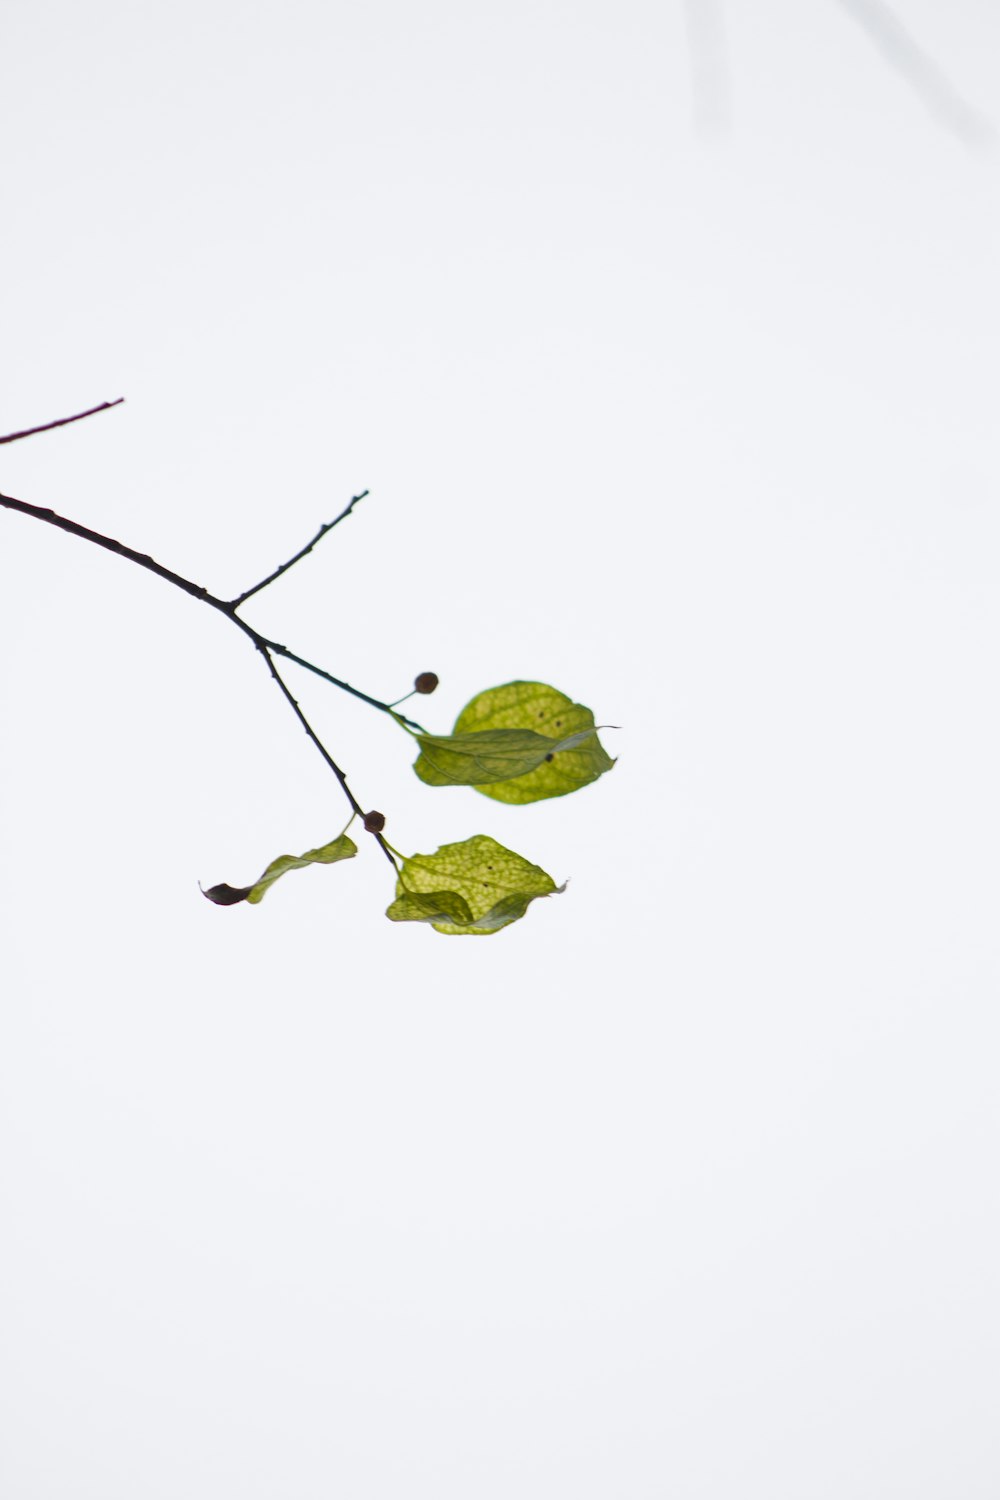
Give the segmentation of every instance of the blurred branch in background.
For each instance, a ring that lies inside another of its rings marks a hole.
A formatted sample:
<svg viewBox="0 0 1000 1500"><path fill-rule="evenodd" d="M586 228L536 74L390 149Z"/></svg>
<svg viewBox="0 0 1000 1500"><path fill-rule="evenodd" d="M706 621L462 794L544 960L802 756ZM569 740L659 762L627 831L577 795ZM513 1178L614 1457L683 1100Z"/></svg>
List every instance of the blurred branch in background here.
<svg viewBox="0 0 1000 1500"><path fill-rule="evenodd" d="M693 113L695 129L704 139L716 139L728 133L731 113L730 100L731 96L725 26L721 0L682 0L691 64Z"/></svg>
<svg viewBox="0 0 1000 1500"><path fill-rule="evenodd" d="M897 71L920 97L928 110L942 125L951 130L968 145L984 145L996 137L992 125L960 96L949 80L932 59L923 52L883 0L839 0L840 4L864 30L888 64ZM690 12L697 8L697 0L686 0L686 7Z"/></svg>

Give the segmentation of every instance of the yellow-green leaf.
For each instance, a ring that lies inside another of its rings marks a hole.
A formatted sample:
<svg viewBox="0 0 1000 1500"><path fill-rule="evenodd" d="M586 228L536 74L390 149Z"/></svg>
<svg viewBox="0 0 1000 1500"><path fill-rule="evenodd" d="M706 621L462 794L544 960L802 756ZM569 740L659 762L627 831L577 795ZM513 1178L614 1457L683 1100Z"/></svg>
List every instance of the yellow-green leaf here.
<svg viewBox="0 0 1000 1500"><path fill-rule="evenodd" d="M239 889L226 884L220 884L204 890L203 894L216 904L230 905L245 901L251 904L258 904L272 884L287 872L314 864L331 864L357 855L357 846L345 833L322 847L308 851L300 856L283 855L272 861L254 884Z"/></svg>
<svg viewBox="0 0 1000 1500"><path fill-rule="evenodd" d="M419 778L431 785L464 785L481 786L525 776L539 767L557 753L580 745L594 737L594 731L589 729L557 740L529 729L496 729L448 736L416 735L423 751L415 766Z"/></svg>
<svg viewBox="0 0 1000 1500"><path fill-rule="evenodd" d="M487 836L479 835L460 843L445 845L432 855L415 855L405 859L397 882L396 899L385 913L393 921L427 921L436 931L449 935L488 935L523 917L532 900L563 891L545 871Z"/></svg>
<svg viewBox="0 0 1000 1500"><path fill-rule="evenodd" d="M515 682L480 693L461 711L452 736L416 735L422 749L413 769L429 785L470 785L496 800L518 804L565 795L597 779L614 764L599 741L592 711L544 683Z"/></svg>

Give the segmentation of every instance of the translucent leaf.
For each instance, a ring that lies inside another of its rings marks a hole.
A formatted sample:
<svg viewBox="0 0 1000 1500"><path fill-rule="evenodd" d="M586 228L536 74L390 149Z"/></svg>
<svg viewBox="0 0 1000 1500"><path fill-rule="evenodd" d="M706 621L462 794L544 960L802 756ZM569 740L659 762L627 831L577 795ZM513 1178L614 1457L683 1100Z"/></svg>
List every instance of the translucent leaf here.
<svg viewBox="0 0 1000 1500"><path fill-rule="evenodd" d="M421 779L432 785L487 785L499 781L522 777L538 768L557 752L576 747L595 736L591 728L558 740L529 729L496 729L448 736L416 735L423 751L414 768Z"/></svg>
<svg viewBox="0 0 1000 1500"><path fill-rule="evenodd" d="M241 888L236 888L223 883L204 890L203 894L217 905L232 905L244 901L253 904L259 903L272 884L287 872L314 864L331 864L357 855L357 846L345 833L322 847L308 851L300 856L283 855L271 862L253 885Z"/></svg>
<svg viewBox="0 0 1000 1500"><path fill-rule="evenodd" d="M449 935L488 935L521 918L534 899L563 891L546 872L487 836L479 835L460 843L442 846L434 855L415 855L405 860L397 883L396 899L385 913L393 921L427 921L439 932Z"/></svg>
<svg viewBox="0 0 1000 1500"><path fill-rule="evenodd" d="M422 749L413 769L429 785L470 785L496 800L518 804L564 795L592 782L614 765L597 737L592 711L547 685L535 682L514 682L482 692L461 711L452 736L416 735Z"/></svg>

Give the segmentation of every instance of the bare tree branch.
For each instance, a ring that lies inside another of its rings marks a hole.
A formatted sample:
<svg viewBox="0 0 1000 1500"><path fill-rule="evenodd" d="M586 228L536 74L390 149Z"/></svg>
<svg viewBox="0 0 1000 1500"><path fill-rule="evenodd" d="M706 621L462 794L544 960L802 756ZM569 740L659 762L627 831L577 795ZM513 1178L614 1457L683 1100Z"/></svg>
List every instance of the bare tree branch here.
<svg viewBox="0 0 1000 1500"><path fill-rule="evenodd" d="M113 401L104 403L69 417L52 421L42 425L19 431L0 437L0 444L11 443L33 435L77 422L98 413L112 408L124 402L124 398L118 398Z"/></svg>
<svg viewBox="0 0 1000 1500"><path fill-rule="evenodd" d="M399 718L392 706L356 689L261 634L241 618L237 612L238 601L222 600L205 588L161 565L151 557L46 508L0 494L0 506L45 522L124 558L149 571L222 614L247 636L262 655L274 680L311 740L337 779L354 813L364 817L364 812L348 785L345 774L333 759L313 729L275 665L274 654L281 655L395 718ZM388 859L395 866L395 860L379 829L369 828Z"/></svg>
<svg viewBox="0 0 1000 1500"><path fill-rule="evenodd" d="M357 503L368 495L368 489L353 497L345 508L330 522L323 525L309 543L301 549L292 557L259 582L245 591L232 601L234 608L238 608L248 599L269 585L285 573L299 561L309 554L321 539L338 524L349 516Z"/></svg>

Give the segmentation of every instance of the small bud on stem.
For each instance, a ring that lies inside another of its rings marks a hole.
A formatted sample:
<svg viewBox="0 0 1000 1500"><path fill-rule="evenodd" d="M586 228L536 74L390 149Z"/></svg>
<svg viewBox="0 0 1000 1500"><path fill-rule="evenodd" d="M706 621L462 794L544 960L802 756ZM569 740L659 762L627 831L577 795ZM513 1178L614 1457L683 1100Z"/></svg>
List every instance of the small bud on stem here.
<svg viewBox="0 0 1000 1500"><path fill-rule="evenodd" d="M415 678L414 685L414 690L418 693L426 695L432 694L439 684L438 676L432 672L423 672Z"/></svg>
<svg viewBox="0 0 1000 1500"><path fill-rule="evenodd" d="M365 814L363 820L363 825L366 831L373 834L381 833L385 826L385 817L381 812L372 810Z"/></svg>

